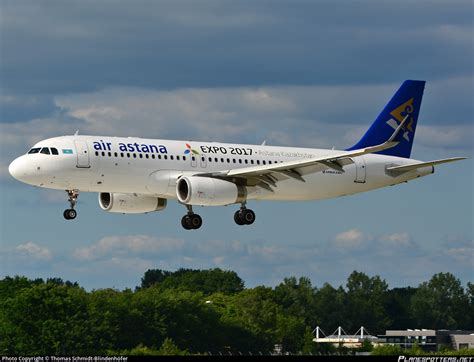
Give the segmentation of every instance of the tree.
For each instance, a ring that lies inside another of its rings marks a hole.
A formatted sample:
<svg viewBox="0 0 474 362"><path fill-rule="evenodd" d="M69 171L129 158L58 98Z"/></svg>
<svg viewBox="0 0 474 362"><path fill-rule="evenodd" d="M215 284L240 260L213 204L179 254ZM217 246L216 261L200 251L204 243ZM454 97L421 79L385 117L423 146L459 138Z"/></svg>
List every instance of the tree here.
<svg viewBox="0 0 474 362"><path fill-rule="evenodd" d="M87 313L87 294L82 288L63 285L53 282L48 283L34 284L30 287L17 290L10 298L0 301L0 353L8 355L56 355L92 353L92 340L89 332L90 328Z"/></svg>
<svg viewBox="0 0 474 362"><path fill-rule="evenodd" d="M347 288L347 297L346 306L348 322L346 327L350 330L356 331L362 326L366 327L372 333L382 333L390 323L385 309L388 284L378 276L370 278L366 274L355 271L349 276L346 286Z"/></svg>
<svg viewBox="0 0 474 362"><path fill-rule="evenodd" d="M346 291L341 287L336 289L326 282L315 294L315 303L316 325L312 325L313 329L317 324L328 333L334 331L337 327L346 323L346 317L344 313L346 306Z"/></svg>
<svg viewBox="0 0 474 362"><path fill-rule="evenodd" d="M298 281L294 276L290 278L285 278L284 281L275 288L275 301L284 308L285 312L294 316L301 318L306 325L313 326L317 322L316 309L316 301L315 294L316 290L312 286L310 279L302 276Z"/></svg>
<svg viewBox="0 0 474 362"><path fill-rule="evenodd" d="M469 302L468 297L464 292L460 280L450 273L437 273L427 282L421 283L418 289L412 298L411 311L413 317L417 323L417 327L421 328L442 329L457 329L466 325L466 318L469 314Z"/></svg>
<svg viewBox="0 0 474 362"><path fill-rule="evenodd" d="M416 323L410 309L411 307L411 300L418 288L407 287L402 288L394 288L387 291L385 308L387 312L388 317L391 322L388 328L393 329L400 330L412 328Z"/></svg>
<svg viewBox="0 0 474 362"><path fill-rule="evenodd" d="M162 289L179 289L197 292L201 292L205 295L209 295L214 293L221 292L225 294L232 294L242 291L244 287L244 283L240 277L233 271L224 271L218 268L205 270L180 269L175 272L171 272L159 270L148 270L142 279L141 287L146 288L154 285Z"/></svg>

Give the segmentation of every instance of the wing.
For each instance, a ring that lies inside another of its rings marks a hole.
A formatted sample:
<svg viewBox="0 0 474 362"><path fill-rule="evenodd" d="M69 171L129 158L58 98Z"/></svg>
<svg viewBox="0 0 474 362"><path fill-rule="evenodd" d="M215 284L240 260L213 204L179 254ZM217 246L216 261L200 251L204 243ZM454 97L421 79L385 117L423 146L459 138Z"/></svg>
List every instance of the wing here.
<svg viewBox="0 0 474 362"><path fill-rule="evenodd" d="M332 169L340 172L344 172L343 166L349 164L353 163L352 158L367 154L374 153L394 147L400 142L396 140L408 118L408 114L399 125L388 140L381 144L351 151L342 151L338 153L324 156L259 166L241 168L209 173L204 173L198 174L195 176L212 177L234 180L243 179L246 185L253 186L259 186L273 192L272 186L276 188L276 183L281 180L291 178L305 182L304 175L328 169Z"/></svg>

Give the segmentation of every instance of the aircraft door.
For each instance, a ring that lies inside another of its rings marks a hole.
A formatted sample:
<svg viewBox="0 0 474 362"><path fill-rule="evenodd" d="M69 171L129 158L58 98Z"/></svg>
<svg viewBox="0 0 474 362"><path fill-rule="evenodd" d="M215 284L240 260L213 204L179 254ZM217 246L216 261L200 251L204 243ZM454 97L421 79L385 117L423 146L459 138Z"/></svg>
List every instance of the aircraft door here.
<svg viewBox="0 0 474 362"><path fill-rule="evenodd" d="M89 168L90 166L90 157L89 155L87 143L84 141L75 140L77 141L74 141L76 149L77 155L77 163L76 167L81 168Z"/></svg>
<svg viewBox="0 0 474 362"><path fill-rule="evenodd" d="M353 159L356 169L356 174L354 182L357 183L365 183L366 181L366 168L365 161L363 157L354 157Z"/></svg>

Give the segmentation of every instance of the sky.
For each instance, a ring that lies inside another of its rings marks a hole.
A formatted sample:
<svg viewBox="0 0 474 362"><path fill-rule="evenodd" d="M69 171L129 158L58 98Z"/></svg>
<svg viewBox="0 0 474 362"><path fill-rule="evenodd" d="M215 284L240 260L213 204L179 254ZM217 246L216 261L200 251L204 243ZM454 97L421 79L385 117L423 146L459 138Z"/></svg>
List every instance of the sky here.
<svg viewBox="0 0 474 362"><path fill-rule="evenodd" d="M217 268L236 271L248 287L278 285L287 276L309 276L314 286L343 285L353 270L381 276L391 287L416 286L438 272L451 272L464 284L474 279L473 204L474 74L473 3L469 1L253 1L23 1L1 0L0 13L0 276L57 277L78 282L87 289L136 287L147 269ZM185 231L179 223L186 208L171 201L165 211L143 215L125 215L103 212L99 207L96 194L80 193L77 220L65 221L61 213L68 205L65 192L37 188L15 181L8 173L8 164L41 139L74 133L89 134L261 144L265 139L268 145L344 149L356 143L404 79L419 79L427 81L411 157L426 161L446 157L465 156L471 159L438 167L433 175L401 185L331 200L299 202L250 202L248 206L257 213L255 225L239 228L232 219L237 206L196 208L205 223L199 231Z"/></svg>

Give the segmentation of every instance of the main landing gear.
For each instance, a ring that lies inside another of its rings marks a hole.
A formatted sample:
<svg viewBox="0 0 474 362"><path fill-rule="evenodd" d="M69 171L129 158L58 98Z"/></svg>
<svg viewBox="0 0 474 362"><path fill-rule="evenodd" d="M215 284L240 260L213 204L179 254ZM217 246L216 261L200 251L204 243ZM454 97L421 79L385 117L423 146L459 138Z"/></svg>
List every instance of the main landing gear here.
<svg viewBox="0 0 474 362"><path fill-rule="evenodd" d="M182 225L184 229L189 230L194 229L199 229L202 225L202 219L199 215L194 213L191 205L186 205L187 209L188 209L188 213L182 217L181 221L181 225ZM234 221L239 225L250 225L254 223L256 217L254 211L246 208L245 203L242 203L241 208L235 212L234 217Z"/></svg>
<svg viewBox="0 0 474 362"><path fill-rule="evenodd" d="M68 209L64 210L63 215L66 220L72 220L76 218L77 214L78 213L74 210L75 204L76 206L78 195L79 197L79 192L76 190L66 190L66 191L68 195L68 201L70 204L71 209Z"/></svg>
<svg viewBox="0 0 474 362"><path fill-rule="evenodd" d="M187 209L188 209L188 213L182 217L181 222L182 225L184 229L188 230L195 229L199 229L202 225L202 219L199 215L194 213L191 205L186 205Z"/></svg>
<svg viewBox="0 0 474 362"><path fill-rule="evenodd" d="M240 210L237 210L234 215L234 221L239 225L250 225L254 223L256 217L254 212L250 209L246 209L245 203L242 203Z"/></svg>

